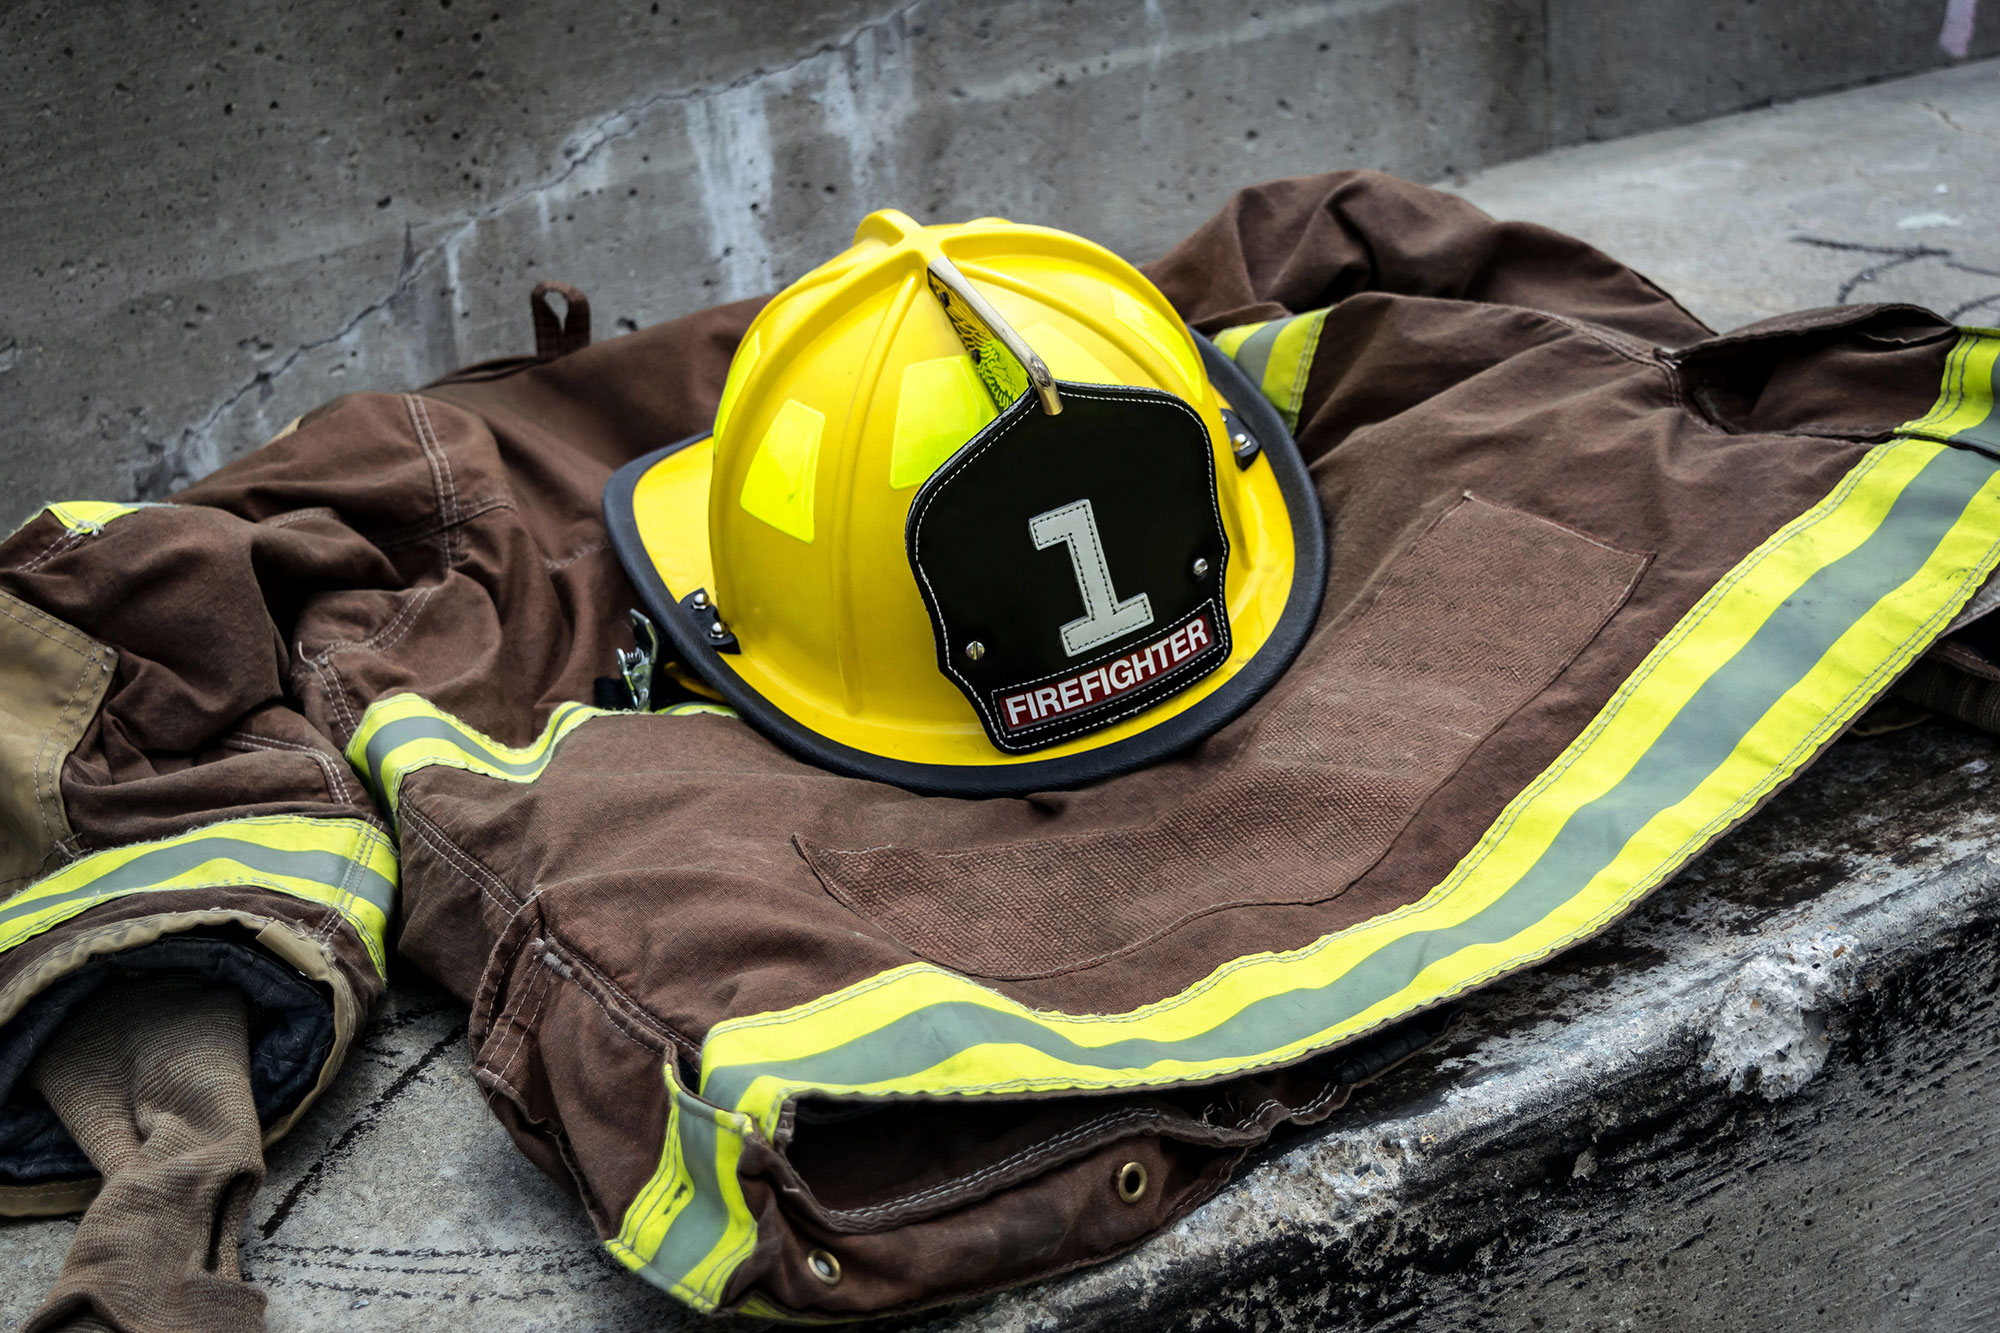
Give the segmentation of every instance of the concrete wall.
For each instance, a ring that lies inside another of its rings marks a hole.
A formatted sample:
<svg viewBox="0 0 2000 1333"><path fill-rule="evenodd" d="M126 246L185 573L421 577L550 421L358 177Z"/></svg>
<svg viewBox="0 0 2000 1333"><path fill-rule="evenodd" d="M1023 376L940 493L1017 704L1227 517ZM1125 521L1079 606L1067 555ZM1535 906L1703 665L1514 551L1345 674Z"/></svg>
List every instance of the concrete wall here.
<svg viewBox="0 0 2000 1333"><path fill-rule="evenodd" d="M1946 0L1177 0L1060 4L1047 0L676 0L524 5L482 0L330 4L277 0L181 4L104 0L89 5L15 4L0 11L0 125L8 187L0 206L0 524L56 497L157 498L260 443L294 415L341 391L422 383L456 364L528 346L524 294L538 276L563 276L592 293L600 336L782 283L841 246L861 213L889 203L938 220L994 211L1077 229L1140 259L1159 252L1241 183L1276 175L1364 164L1430 180L1577 140L1617 135L1941 63ZM2000 3L1973 25L1971 53L2000 52Z"/></svg>

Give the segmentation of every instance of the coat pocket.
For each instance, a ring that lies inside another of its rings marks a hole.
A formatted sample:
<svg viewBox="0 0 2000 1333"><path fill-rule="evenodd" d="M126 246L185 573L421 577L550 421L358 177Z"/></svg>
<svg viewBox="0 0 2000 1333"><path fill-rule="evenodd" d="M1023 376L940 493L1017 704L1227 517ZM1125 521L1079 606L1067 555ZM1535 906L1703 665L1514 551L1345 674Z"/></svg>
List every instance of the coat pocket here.
<svg viewBox="0 0 2000 1333"><path fill-rule="evenodd" d="M1549 685L1626 600L1649 560L1547 520L1485 502L1467 493L1408 544L1339 619L1324 622L1298 661L1245 719L1189 754L1145 772L1054 799L1061 811L1037 837L1002 802L938 803L924 846L896 842L843 851L800 836L799 848L829 892L924 957L970 974L1011 980L1077 970L1142 946L1198 916L1239 906L1313 903L1335 897L1379 858L1425 802L1500 724Z"/></svg>

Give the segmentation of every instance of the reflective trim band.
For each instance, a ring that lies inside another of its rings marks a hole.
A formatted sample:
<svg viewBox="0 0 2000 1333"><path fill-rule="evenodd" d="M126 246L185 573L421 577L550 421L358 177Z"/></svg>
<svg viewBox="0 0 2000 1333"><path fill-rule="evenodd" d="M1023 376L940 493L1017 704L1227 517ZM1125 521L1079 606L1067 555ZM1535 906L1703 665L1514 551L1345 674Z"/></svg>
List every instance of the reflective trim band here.
<svg viewBox="0 0 2000 1333"><path fill-rule="evenodd" d="M738 1112L768 1138L794 1096L960 1095L1148 1088L1242 1074L1322 1051L1539 960L1600 930L1750 811L1833 738L1932 641L2000 561L2000 468L1980 453L1902 437L1872 449L1823 500L1779 530L1713 586L1657 646L1563 754L1512 801L1446 879L1417 902L1292 950L1238 957L1183 992L1127 1013L1079 1015L1032 1009L965 977L913 962L799 1007L717 1023L704 1042L701 1101L719 1125ZM750 1221L733 1186L708 1185L687 1163L720 1154L705 1136L662 1158L662 1173L628 1213L626 1233L659 1243L630 1245L649 1279L708 1309L721 1296ZM652 1202L715 1189L706 1206L645 1213ZM1967 416L1950 418L1960 435L1984 427Z"/></svg>
<svg viewBox="0 0 2000 1333"><path fill-rule="evenodd" d="M385 810L393 816L399 803L401 782L413 771L435 765L453 767L510 782L532 782L547 768L558 742L584 723L598 717L628 717L636 714L566 702L553 712L538 739L523 747L501 744L414 694L403 693L384 697L370 706L345 751L347 759ZM713 715L736 719L735 709L705 701L684 702L657 710L657 716Z"/></svg>
<svg viewBox="0 0 2000 1333"><path fill-rule="evenodd" d="M244 886L268 890L332 907L360 936L378 973L386 979L386 928L398 891L398 863L391 841L376 827L356 819L262 816L222 822L166 839L115 848L89 854L0 903L0 954L97 905L137 893Z"/></svg>
<svg viewBox="0 0 2000 1333"><path fill-rule="evenodd" d="M162 507L151 504L128 504L98 501L70 501L48 504L14 528L10 536L22 530L43 513L49 514L71 532L86 535L97 535L113 520L143 508Z"/></svg>
<svg viewBox="0 0 2000 1333"><path fill-rule="evenodd" d="M47 505L46 510L69 530L93 535L99 533L113 520L147 506L97 501L73 501Z"/></svg>
<svg viewBox="0 0 2000 1333"><path fill-rule="evenodd" d="M1267 322L1233 327L1219 332L1214 339L1216 346L1238 364L1279 412L1289 429L1296 430L1305 392L1306 381L1330 307Z"/></svg>
<svg viewBox="0 0 2000 1333"><path fill-rule="evenodd" d="M606 1248L622 1263L706 1314L715 1311L728 1278L753 1249L759 1231L742 1193L737 1170L746 1136L753 1130L749 1116L721 1110L687 1093L677 1082L670 1057L665 1075L671 1099L660 1167L626 1210L619 1234L605 1241Z"/></svg>
<svg viewBox="0 0 2000 1333"><path fill-rule="evenodd" d="M539 738L525 746L513 747L496 741L416 695L405 693L384 697L368 707L346 750L346 757L384 809L393 816L399 803L401 783L412 771L439 764L511 782L532 782L546 768L559 741L590 719L618 714L577 703L564 703L552 713Z"/></svg>
<svg viewBox="0 0 2000 1333"><path fill-rule="evenodd" d="M1948 357L1941 394L1931 411L1899 428L1902 433L2000 452L2000 416L1995 416L1996 377L2000 377L2000 330L1966 327Z"/></svg>
<svg viewBox="0 0 2000 1333"><path fill-rule="evenodd" d="M656 710L658 715L669 716L681 716L710 715L733 719L740 718L737 710L729 705L703 701L681 703Z"/></svg>

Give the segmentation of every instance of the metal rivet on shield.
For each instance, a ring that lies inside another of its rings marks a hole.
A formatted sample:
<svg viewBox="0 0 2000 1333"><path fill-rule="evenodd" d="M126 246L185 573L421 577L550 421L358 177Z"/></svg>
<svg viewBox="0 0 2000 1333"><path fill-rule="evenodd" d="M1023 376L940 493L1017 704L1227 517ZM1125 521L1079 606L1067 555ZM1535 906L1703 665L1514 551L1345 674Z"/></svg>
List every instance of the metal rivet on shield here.
<svg viewBox="0 0 2000 1333"><path fill-rule="evenodd" d="M1192 576L1197 580L1204 578L1209 571L1210 566L1206 558L1197 557L1193 563L1192 568Z"/></svg>
<svg viewBox="0 0 2000 1333"><path fill-rule="evenodd" d="M980 641L974 640L967 644L964 651L967 658L972 661L979 661L984 657L986 650L985 645Z"/></svg>

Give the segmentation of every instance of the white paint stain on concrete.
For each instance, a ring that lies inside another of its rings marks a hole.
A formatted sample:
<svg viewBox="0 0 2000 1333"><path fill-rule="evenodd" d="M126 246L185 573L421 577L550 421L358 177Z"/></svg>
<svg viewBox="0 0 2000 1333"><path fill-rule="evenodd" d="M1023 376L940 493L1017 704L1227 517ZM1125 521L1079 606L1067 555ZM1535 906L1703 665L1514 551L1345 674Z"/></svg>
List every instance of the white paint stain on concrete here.
<svg viewBox="0 0 2000 1333"><path fill-rule="evenodd" d="M913 201L900 196L901 184L894 167L895 151L902 142L905 123L917 100L908 40L898 22L867 29L849 48L828 52L823 58L823 83L817 97L828 132L848 147L849 187L856 214L890 206L909 208Z"/></svg>
<svg viewBox="0 0 2000 1333"><path fill-rule="evenodd" d="M1941 49L1954 58L1963 59L1969 54L1979 0L1948 0L1942 27L1938 41Z"/></svg>
<svg viewBox="0 0 2000 1333"><path fill-rule="evenodd" d="M1710 1045L1703 1072L1728 1084L1732 1092L1754 1091L1775 1102L1803 1088L1824 1066L1830 1045L1825 1017L1853 992L1856 939L1846 934L1822 931L1778 953L1764 953L1751 958L1728 984L1710 1030Z"/></svg>
<svg viewBox="0 0 2000 1333"><path fill-rule="evenodd" d="M776 286L773 259L765 229L775 171L773 148L765 101L768 83L753 83L689 101L686 110L687 133L695 155L702 204L711 233L711 251L721 277L723 299L734 299L770 291Z"/></svg>
<svg viewBox="0 0 2000 1333"><path fill-rule="evenodd" d="M461 317L461 275L460 258L462 245L466 237L476 231L477 223L476 219L461 228L455 229L443 243L443 256L446 276L445 289L446 310L451 324L456 327Z"/></svg>
<svg viewBox="0 0 2000 1333"><path fill-rule="evenodd" d="M1941 212L1926 212L1901 217L1895 224L1899 230L1922 230L1959 227L1964 223L1961 217Z"/></svg>

